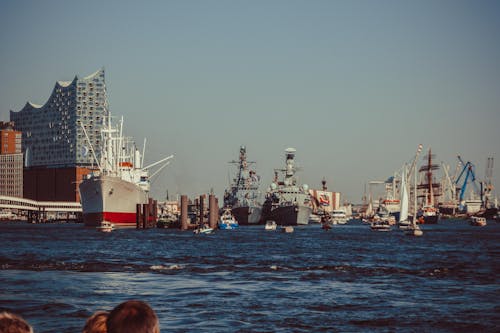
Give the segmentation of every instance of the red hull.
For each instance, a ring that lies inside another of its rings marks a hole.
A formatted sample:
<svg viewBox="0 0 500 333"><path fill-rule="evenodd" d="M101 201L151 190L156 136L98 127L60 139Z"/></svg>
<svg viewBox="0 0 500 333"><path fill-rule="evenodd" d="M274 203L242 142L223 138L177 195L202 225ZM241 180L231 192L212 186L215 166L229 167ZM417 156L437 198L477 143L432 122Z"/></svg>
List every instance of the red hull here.
<svg viewBox="0 0 500 333"><path fill-rule="evenodd" d="M99 213L83 213L83 219L86 226L99 226L103 221L107 221L113 223L117 227L136 227L136 213L103 212Z"/></svg>

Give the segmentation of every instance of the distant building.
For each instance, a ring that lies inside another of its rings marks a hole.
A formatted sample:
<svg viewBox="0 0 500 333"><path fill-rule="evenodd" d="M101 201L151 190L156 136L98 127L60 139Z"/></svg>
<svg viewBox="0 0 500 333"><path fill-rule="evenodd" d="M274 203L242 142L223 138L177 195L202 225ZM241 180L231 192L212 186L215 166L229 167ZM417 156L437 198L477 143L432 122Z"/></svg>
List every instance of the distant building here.
<svg viewBox="0 0 500 333"><path fill-rule="evenodd" d="M25 154L27 167L89 167L95 164L90 149L89 141L95 150L96 156L100 156L99 142L101 138L101 129L103 125L103 119L108 116L107 100L104 76L104 69L82 79L77 76L71 81L66 82L58 81L55 86L49 99L43 106L29 102L18 112L10 111L10 120L14 122L17 130L23 133L22 149Z"/></svg>
<svg viewBox="0 0 500 333"><path fill-rule="evenodd" d="M102 69L82 79L77 76L70 82L57 81L51 95L45 105L37 105L29 102L18 112L10 111L10 120L14 122L16 129L22 132L22 150L25 156L24 187L24 193L26 198L45 201L79 201L78 189L78 183L96 164L91 150L91 146L98 160L101 154L100 148L101 132L105 119L108 115L108 105L106 91L104 70Z"/></svg>
<svg viewBox="0 0 500 333"><path fill-rule="evenodd" d="M22 136L21 132L14 130L14 124L11 122L0 122L0 191L0 195L19 197L23 197L23 156L21 150L21 144Z"/></svg>

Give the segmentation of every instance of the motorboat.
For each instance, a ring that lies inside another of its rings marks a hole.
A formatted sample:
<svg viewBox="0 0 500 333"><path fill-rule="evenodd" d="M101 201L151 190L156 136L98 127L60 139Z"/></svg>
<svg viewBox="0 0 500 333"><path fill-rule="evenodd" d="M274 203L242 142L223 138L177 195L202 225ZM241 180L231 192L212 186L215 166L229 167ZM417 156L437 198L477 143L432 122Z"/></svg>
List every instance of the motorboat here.
<svg viewBox="0 0 500 333"><path fill-rule="evenodd" d="M104 221L100 223L101 224L97 226L96 229L101 232L110 232L114 230L114 226L111 222L107 221Z"/></svg>
<svg viewBox="0 0 500 333"><path fill-rule="evenodd" d="M391 229L391 225L386 221L375 221L377 222L372 222L370 228L374 231L390 231Z"/></svg>
<svg viewBox="0 0 500 333"><path fill-rule="evenodd" d="M265 226L265 230L269 231L273 231L276 230L277 226L276 222L272 220L270 220L266 222Z"/></svg>
<svg viewBox="0 0 500 333"><path fill-rule="evenodd" d="M311 213L309 217L309 223L321 223L321 216L317 214Z"/></svg>
<svg viewBox="0 0 500 333"><path fill-rule="evenodd" d="M346 224L348 220L346 214L347 213L343 210L333 210L331 213L331 218L332 224Z"/></svg>
<svg viewBox="0 0 500 333"><path fill-rule="evenodd" d="M409 236L422 236L423 234L423 232L417 224L412 224L405 230L405 234Z"/></svg>
<svg viewBox="0 0 500 333"><path fill-rule="evenodd" d="M193 233L198 234L210 234L215 230L208 225L208 224L203 224L194 230Z"/></svg>
<svg viewBox="0 0 500 333"><path fill-rule="evenodd" d="M239 225L233 214L231 210L231 208L227 207L222 214L218 223L218 225L219 229L224 230L230 230L235 229L239 227Z"/></svg>
<svg viewBox="0 0 500 333"><path fill-rule="evenodd" d="M486 226L487 224L486 218L482 217L474 216L472 216L470 220L470 224L473 226Z"/></svg>
<svg viewBox="0 0 500 333"><path fill-rule="evenodd" d="M294 231L294 230L293 226L283 226L281 229L282 232L289 233L293 233Z"/></svg>

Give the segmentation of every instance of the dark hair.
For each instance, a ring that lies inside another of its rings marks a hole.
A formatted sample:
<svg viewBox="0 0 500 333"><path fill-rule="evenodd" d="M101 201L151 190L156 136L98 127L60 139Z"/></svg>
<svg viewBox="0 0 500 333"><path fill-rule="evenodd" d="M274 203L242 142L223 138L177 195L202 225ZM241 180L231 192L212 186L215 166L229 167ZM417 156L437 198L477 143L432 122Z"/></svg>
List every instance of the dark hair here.
<svg viewBox="0 0 500 333"><path fill-rule="evenodd" d="M0 313L0 333L33 333L32 327L21 317L15 314L5 311Z"/></svg>
<svg viewBox="0 0 500 333"><path fill-rule="evenodd" d="M107 332L106 321L109 313L104 311L97 311L88 318L85 324L83 331L83 333L105 333Z"/></svg>
<svg viewBox="0 0 500 333"><path fill-rule="evenodd" d="M122 303L117 306L109 313L107 321L106 321L108 333L159 333L160 331L158 317L152 308L145 302L137 300L130 300Z"/></svg>

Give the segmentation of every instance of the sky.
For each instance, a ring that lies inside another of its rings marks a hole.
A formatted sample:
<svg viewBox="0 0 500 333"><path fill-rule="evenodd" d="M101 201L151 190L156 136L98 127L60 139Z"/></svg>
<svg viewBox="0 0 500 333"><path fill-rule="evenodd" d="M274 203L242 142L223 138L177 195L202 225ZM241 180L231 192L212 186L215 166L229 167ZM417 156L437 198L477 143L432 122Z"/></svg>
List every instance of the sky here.
<svg viewBox="0 0 500 333"><path fill-rule="evenodd" d="M264 192L273 178L273 170L284 166L284 150L289 147L297 148L296 161L302 170L298 174L299 182L318 189L324 177L330 190L341 192L344 200L360 203L367 181L387 179L414 157L418 144L436 154L436 162L448 164L453 173L459 156L475 164L478 178L484 178L487 157L494 157L498 166L494 168L493 178L496 189L500 186L500 1L427 0L411 1L384 0L324 1L267 0L245 1L52 1L0 0L0 120L9 121L9 110L19 111L27 101L44 105L57 80L72 80L76 75L84 77L104 67L110 110L115 117L124 116L126 133L140 144L147 138L145 160L150 163L174 153L176 158L152 183L152 195L161 200L167 193L194 196L213 190L220 198L235 170L228 162L237 159L240 145L246 145L249 159L255 161Z"/></svg>

